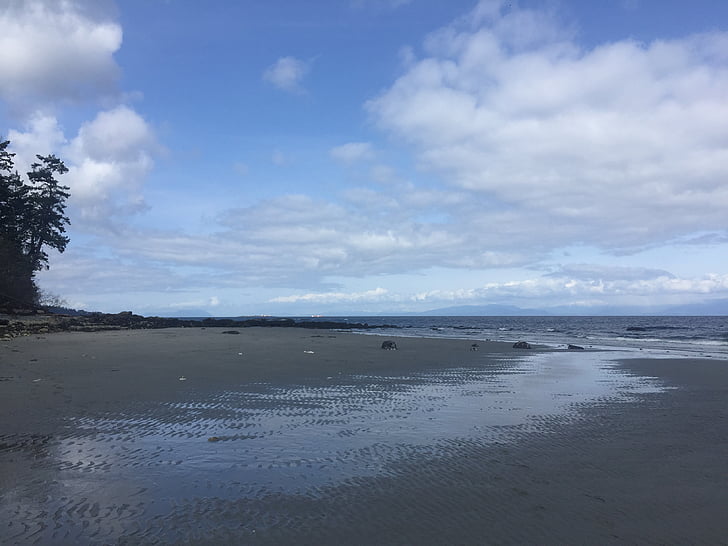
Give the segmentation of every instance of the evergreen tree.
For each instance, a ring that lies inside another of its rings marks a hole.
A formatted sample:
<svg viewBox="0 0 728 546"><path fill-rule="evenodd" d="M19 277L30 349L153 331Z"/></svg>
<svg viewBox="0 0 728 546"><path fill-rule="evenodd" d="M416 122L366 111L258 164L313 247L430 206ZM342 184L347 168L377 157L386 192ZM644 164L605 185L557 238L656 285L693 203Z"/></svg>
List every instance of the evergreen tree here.
<svg viewBox="0 0 728 546"><path fill-rule="evenodd" d="M23 184L19 174L13 170L14 166L13 158L15 154L8 152L9 141L0 141L0 236L19 243L22 239L22 229L23 219L26 214L28 203L28 194L29 188Z"/></svg>
<svg viewBox="0 0 728 546"><path fill-rule="evenodd" d="M48 256L43 249L44 245L53 248L62 253L70 240L65 234L65 225L70 224L70 220L64 214L66 200L69 196L69 187L60 185L54 175L62 175L68 171L63 162L53 155L45 156L37 155L37 159L41 162L32 164L28 177L31 183L31 188L28 194L28 205L22 226L26 234L24 245L25 254L31 259L35 270L48 268Z"/></svg>
<svg viewBox="0 0 728 546"><path fill-rule="evenodd" d="M48 256L43 247L52 247L63 253L69 240L65 233L65 226L71 222L64 214L66 200L69 196L68 187L60 185L55 177L68 171L62 161L54 156L37 156L38 161L32 165L28 177L29 183L24 183L14 167L14 155L8 151L9 141L0 140L0 302L6 306L31 306L37 303L38 291L33 278L35 272L48 266Z"/></svg>

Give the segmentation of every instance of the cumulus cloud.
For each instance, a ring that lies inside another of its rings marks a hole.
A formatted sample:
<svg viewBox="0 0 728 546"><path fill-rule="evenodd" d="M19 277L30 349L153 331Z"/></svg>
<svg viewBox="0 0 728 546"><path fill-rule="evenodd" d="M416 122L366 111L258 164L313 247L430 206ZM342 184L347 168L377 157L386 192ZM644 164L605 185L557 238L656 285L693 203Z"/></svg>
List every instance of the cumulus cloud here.
<svg viewBox="0 0 728 546"><path fill-rule="evenodd" d="M303 91L302 82L309 70L309 63L291 56L287 56L280 58L272 65L265 70L263 74L263 79L282 90L295 93L299 93Z"/></svg>
<svg viewBox="0 0 728 546"><path fill-rule="evenodd" d="M0 74L0 98L19 109L38 103L53 103L60 100L74 100L113 92L120 73L112 55L120 48L122 40L122 27L110 19L105 13L106 2L87 2L79 0L52 1L42 0L8 0L0 8Z"/></svg>
<svg viewBox="0 0 728 546"><path fill-rule="evenodd" d="M571 39L571 33L540 12L525 10L504 10L499 2L483 2L466 18L432 35L425 43L425 52L390 88L366 105L378 125L412 147L422 166L438 174L449 186L471 193L474 207L459 216L473 228L496 228L501 239L537 253L577 241L616 252L627 251L661 243L690 232L726 229L725 212L728 202L728 148L724 145L728 136L728 47L728 33L713 33L647 44L624 40L585 50ZM486 239L481 244L487 249L494 241Z"/></svg>
<svg viewBox="0 0 728 546"><path fill-rule="evenodd" d="M27 169L37 153L44 155L54 153L63 158L70 171L61 180L71 188L70 205L80 213L80 222L108 223L117 215L134 213L145 208L142 189L146 177L153 166L153 156L161 150L150 125L134 110L125 106L119 106L113 109L99 112L93 120L82 124L76 136L68 140L55 117L50 115L36 114L31 117L24 131L12 130L7 134L13 149L17 153L16 164L20 170Z"/></svg>
<svg viewBox="0 0 728 546"><path fill-rule="evenodd" d="M159 150L152 128L136 111L123 104L100 112L69 134L59 123L59 113L69 100L91 105L103 98L106 105L121 99L117 84L119 69L112 55L122 46L122 28L116 20L113 3L106 0L8 0L0 8L0 98L13 112L23 127L9 130L7 135L15 152L19 170L26 170L37 154L56 154L64 160L70 171L61 180L71 187L70 207L74 208L74 229L87 221L108 223L115 215L135 212L144 208L142 186L153 165L153 157Z"/></svg>
<svg viewBox="0 0 728 546"><path fill-rule="evenodd" d="M153 156L159 149L152 128L137 112L125 106L120 106L111 110L99 112L93 120L82 125L77 136L69 143L65 152L71 163L68 176L76 204L80 205L82 212L87 218L98 220L120 213L133 213L145 207L141 189L144 181L153 166Z"/></svg>
<svg viewBox="0 0 728 546"><path fill-rule="evenodd" d="M23 132L12 128L8 133L8 138L11 142L12 150L16 153L15 162L16 169L20 172L25 172L29 170L31 165L36 159L36 154L47 155L58 151L66 142L66 137L55 116L50 115L39 112L35 112L29 119Z"/></svg>

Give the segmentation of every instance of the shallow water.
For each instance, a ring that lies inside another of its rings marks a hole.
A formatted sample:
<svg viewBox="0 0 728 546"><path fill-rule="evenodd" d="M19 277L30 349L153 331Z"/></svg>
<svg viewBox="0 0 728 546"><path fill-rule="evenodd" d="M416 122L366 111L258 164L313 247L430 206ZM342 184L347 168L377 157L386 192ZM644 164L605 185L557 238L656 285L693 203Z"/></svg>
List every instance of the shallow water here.
<svg viewBox="0 0 728 546"><path fill-rule="evenodd" d="M725 359L728 355L728 317L722 316L657 316L653 317L643 316L556 316L506 317L446 316L436 317L409 316L405 317L350 317L341 319L357 323L367 322L372 325L392 325L396 328L377 330L376 333L395 336L436 337L502 341L511 343L521 340L526 340L534 344L562 348L571 343L598 348L624 350L629 349L644 350L654 354L678 354L689 358L697 356ZM374 333L370 329L360 333Z"/></svg>
<svg viewBox="0 0 728 546"><path fill-rule="evenodd" d="M0 542L47 543L142 542L192 540L209 527L225 527L233 539L250 538L254 533L297 524L289 509L286 517L270 505L270 498L298 499L302 513L341 485L355 486L367 479L397 476L404 464L412 472L412 462L446 458L464 449L474 449L492 444L515 444L532 435L549 434L555 421L564 427L578 421L579 410L589 405L626 402L639 393L656 392L663 388L657 380L624 375L601 353L540 353L521 360L503 359L485 367L446 369L405 376L336 376L321 384L293 385L254 384L223 392L201 393L181 403L138 405L121 414L90 415L68 420L58 435L43 437L0 437L0 466L11 484L0 496Z"/></svg>

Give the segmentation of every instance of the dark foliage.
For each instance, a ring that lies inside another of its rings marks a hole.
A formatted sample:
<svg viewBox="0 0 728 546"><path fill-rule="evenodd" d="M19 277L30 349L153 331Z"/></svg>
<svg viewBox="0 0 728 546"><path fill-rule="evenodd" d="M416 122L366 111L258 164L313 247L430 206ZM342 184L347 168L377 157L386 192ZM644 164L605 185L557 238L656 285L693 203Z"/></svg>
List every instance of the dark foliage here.
<svg viewBox="0 0 728 546"><path fill-rule="evenodd" d="M68 171L62 161L54 156L36 156L38 161L31 165L31 171L27 173L28 182L24 182L14 167L14 154L8 151L9 141L0 140L0 305L7 308L28 308L38 305L39 292L34 280L34 272L48 267L48 256L44 248L54 248L60 252L64 251L69 241L64 228L71 222L64 214L69 187L58 184L56 177Z"/></svg>

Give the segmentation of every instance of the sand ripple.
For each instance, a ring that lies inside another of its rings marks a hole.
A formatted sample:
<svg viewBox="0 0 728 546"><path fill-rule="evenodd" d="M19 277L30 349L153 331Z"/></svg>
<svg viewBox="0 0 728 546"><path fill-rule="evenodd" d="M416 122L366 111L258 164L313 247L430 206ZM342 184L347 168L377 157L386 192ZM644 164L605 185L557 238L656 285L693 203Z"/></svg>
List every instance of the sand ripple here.
<svg viewBox="0 0 728 546"><path fill-rule="evenodd" d="M67 420L62 431L52 436L12 435L0 436L0 464L13 472L2 478L0 542L36 543L269 542L352 542L351 529L371 527L371 518L413 517L415 526L424 537L446 506L451 516L447 526L456 528L470 518L469 507L478 507L478 518L489 517L489 494L496 488L516 498L528 495L528 484L519 482L526 468L508 452L510 447L590 419L587 409L599 404L617 406L644 392L657 392L658 383L621 374L594 355L540 355L524 361L502 360L488 367L451 369L401 376L336 376L324 382L301 385L245 384L223 392L194 394L183 402L139 404L125 412L81 416ZM365 542L395 542L377 534L376 526ZM479 480L484 465L489 468L488 481ZM585 497L585 502L600 502L599 496ZM519 541L519 530L513 529L512 540Z"/></svg>

